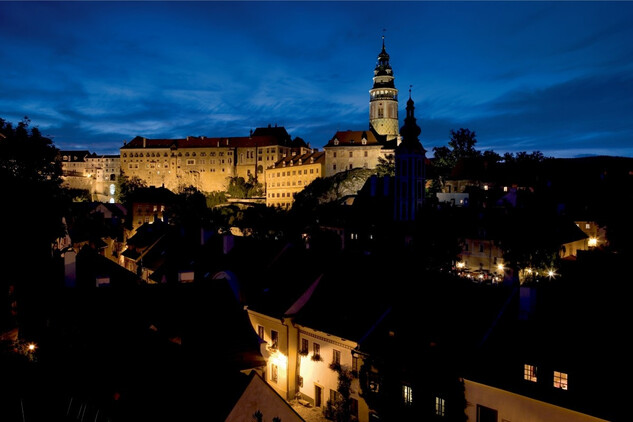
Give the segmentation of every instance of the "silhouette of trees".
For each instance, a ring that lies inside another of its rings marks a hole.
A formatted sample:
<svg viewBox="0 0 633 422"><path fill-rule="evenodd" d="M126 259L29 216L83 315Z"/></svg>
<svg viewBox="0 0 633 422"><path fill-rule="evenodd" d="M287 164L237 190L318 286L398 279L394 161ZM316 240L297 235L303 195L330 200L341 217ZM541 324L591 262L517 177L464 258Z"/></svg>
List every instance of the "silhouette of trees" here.
<svg viewBox="0 0 633 422"><path fill-rule="evenodd" d="M36 315L38 306L33 300L28 308L25 298L38 290L46 279L50 286L53 241L64 234L62 217L70 201L61 186L61 163L59 159L59 151L53 144L51 139L44 137L36 127L30 128L30 119L26 117L15 126L11 123L0 118L0 182L3 204L0 208L0 214L4 227L5 238L12 247L4 248L3 260L9 265L4 266L5 275L0 280L0 290L4 296L14 286L17 299L19 316ZM2 297L3 312L0 316L0 326L8 324L10 319L5 311L4 302L6 298Z"/></svg>

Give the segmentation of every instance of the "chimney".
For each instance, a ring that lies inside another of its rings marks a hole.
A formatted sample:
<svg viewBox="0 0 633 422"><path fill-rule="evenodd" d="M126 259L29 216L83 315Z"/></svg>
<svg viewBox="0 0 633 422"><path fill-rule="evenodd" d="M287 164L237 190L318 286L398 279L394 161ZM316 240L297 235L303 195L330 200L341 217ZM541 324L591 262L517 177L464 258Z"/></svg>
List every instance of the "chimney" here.
<svg viewBox="0 0 633 422"><path fill-rule="evenodd" d="M143 141L143 148L146 148L146 139L144 136Z"/></svg>

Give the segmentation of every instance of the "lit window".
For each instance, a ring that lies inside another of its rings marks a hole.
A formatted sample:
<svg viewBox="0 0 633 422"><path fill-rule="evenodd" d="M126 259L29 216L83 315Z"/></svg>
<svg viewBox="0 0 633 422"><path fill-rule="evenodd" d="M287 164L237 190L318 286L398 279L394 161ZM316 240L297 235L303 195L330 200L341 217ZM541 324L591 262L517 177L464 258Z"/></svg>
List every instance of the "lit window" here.
<svg viewBox="0 0 633 422"><path fill-rule="evenodd" d="M536 382L537 382L537 372L536 366L527 364L524 364L524 379L529 381Z"/></svg>
<svg viewBox="0 0 633 422"><path fill-rule="evenodd" d="M410 386L404 385L403 386L403 400L405 405L412 405L413 401L412 393L412 389Z"/></svg>
<svg viewBox="0 0 633 422"><path fill-rule="evenodd" d="M313 355L316 356L320 356L320 344L316 343L313 343Z"/></svg>
<svg viewBox="0 0 633 422"><path fill-rule="evenodd" d="M274 330L271 330L271 346L273 349L277 349L278 347L278 332Z"/></svg>
<svg viewBox="0 0 633 422"><path fill-rule="evenodd" d="M586 229L590 229L591 228L591 224L590 223L586 223L585 226Z"/></svg>
<svg viewBox="0 0 633 422"><path fill-rule="evenodd" d="M569 389L568 388L568 374L556 371L554 371L553 385L555 388L559 388L565 390Z"/></svg>
<svg viewBox="0 0 633 422"><path fill-rule="evenodd" d="M445 401L443 398L439 397L435 397L435 414L438 416L445 416Z"/></svg>
<svg viewBox="0 0 633 422"><path fill-rule="evenodd" d="M258 325L257 329L258 335L262 340L264 340L265 332L264 326Z"/></svg>

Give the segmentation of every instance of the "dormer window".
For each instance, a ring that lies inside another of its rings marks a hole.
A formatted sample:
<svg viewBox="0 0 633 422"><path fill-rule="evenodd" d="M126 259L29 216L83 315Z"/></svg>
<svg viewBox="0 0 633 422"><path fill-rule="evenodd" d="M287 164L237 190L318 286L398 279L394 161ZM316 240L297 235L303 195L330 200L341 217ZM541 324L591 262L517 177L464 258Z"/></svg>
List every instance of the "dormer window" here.
<svg viewBox="0 0 633 422"><path fill-rule="evenodd" d="M362 140L362 145L366 145L367 144L367 140L368 139L364 138Z"/></svg>
<svg viewBox="0 0 633 422"><path fill-rule="evenodd" d="M335 146L339 145L339 141L338 139L334 139L333 143Z"/></svg>

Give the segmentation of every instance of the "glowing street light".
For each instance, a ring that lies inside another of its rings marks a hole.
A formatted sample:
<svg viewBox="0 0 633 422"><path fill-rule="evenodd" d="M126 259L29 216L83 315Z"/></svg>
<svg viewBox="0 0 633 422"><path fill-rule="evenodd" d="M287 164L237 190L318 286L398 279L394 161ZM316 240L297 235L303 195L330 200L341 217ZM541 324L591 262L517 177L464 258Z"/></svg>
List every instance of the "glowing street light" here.
<svg viewBox="0 0 633 422"><path fill-rule="evenodd" d="M34 352L36 348L36 345L33 343L29 343L27 346L28 351L30 352Z"/></svg>
<svg viewBox="0 0 633 422"><path fill-rule="evenodd" d="M588 240L588 246L591 247L596 247L598 242L598 239L595 237L590 237Z"/></svg>

